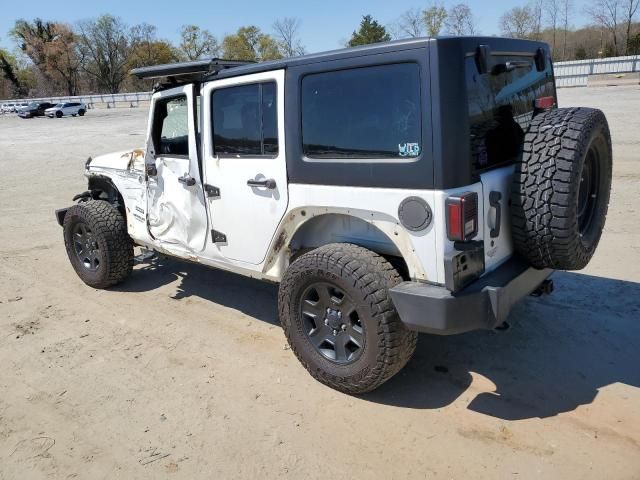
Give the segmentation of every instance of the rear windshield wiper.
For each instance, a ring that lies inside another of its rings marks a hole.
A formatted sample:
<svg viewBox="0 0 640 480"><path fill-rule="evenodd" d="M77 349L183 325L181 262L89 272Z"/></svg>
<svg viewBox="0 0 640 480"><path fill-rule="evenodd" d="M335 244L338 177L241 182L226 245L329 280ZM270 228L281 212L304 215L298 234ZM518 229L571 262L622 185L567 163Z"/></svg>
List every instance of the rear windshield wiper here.
<svg viewBox="0 0 640 480"><path fill-rule="evenodd" d="M509 72L519 68L530 68L533 64L529 61L507 61L507 62L495 64L492 69L491 72L492 75L498 75L502 73Z"/></svg>

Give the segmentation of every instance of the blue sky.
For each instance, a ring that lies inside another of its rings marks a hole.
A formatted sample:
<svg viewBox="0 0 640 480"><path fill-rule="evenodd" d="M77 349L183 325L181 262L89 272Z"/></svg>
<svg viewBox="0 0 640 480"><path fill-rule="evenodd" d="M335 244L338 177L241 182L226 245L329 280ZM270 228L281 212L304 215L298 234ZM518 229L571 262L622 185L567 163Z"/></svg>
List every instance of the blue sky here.
<svg viewBox="0 0 640 480"><path fill-rule="evenodd" d="M6 0L1 8L0 23L0 47L15 48L8 34L17 18L32 19L37 16L47 20L54 20L72 23L104 13L109 13L123 18L129 24L145 22L156 25L159 37L176 42L180 25L193 23L208 29L218 37L234 32L239 26L253 24L270 33L274 19L287 16L300 18L302 22L300 35L309 53L341 47L356 27L363 14L370 13L384 25L395 21L403 11L413 7L426 8L432 1L400 0L274 0L270 1L260 0L182 0L178 2L163 2L147 0L57 0L36 0L22 1ZM514 6L525 5L526 1L511 0L497 1L465 0L474 12L480 32L488 35L499 34L498 19L504 11ZM575 10L572 21L575 27L583 24L587 21L582 13L584 0L574 0ZM446 7L459 2L457 0L444 1Z"/></svg>

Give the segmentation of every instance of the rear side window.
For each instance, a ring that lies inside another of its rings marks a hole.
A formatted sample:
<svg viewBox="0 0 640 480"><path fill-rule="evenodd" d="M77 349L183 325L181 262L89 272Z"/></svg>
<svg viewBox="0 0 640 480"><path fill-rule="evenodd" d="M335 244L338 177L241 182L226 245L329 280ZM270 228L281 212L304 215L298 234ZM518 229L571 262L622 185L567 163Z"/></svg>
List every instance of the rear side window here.
<svg viewBox="0 0 640 480"><path fill-rule="evenodd" d="M311 158L325 158L404 159L419 156L422 150L420 70L416 63L402 63L311 74L303 77L301 89L302 137L304 155Z"/></svg>
<svg viewBox="0 0 640 480"><path fill-rule="evenodd" d="M229 156L273 156L278 154L277 108L276 82L263 83L238 86L215 90L212 96L214 151L216 155Z"/></svg>

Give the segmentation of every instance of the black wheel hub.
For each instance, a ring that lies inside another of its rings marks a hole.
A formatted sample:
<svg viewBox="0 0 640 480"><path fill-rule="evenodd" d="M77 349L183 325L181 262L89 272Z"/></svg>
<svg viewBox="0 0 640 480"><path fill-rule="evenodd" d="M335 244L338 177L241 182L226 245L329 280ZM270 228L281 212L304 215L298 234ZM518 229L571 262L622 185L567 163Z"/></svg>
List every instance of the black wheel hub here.
<svg viewBox="0 0 640 480"><path fill-rule="evenodd" d="M330 361L341 364L348 364L357 360L363 351L365 339L364 325L353 301L343 290L329 283L317 282L306 288L301 297L300 313L305 334L310 343L319 354Z"/></svg>
<svg viewBox="0 0 640 480"><path fill-rule="evenodd" d="M588 151L585 160L582 171L578 196L578 205L577 214L578 226L580 234L584 235L588 232L592 222L596 208L600 180L599 161L599 152L593 145Z"/></svg>
<svg viewBox="0 0 640 480"><path fill-rule="evenodd" d="M78 222L73 229L73 245L76 256L85 269L92 271L96 271L99 267L102 261L102 254L95 236L89 227L83 222Z"/></svg>

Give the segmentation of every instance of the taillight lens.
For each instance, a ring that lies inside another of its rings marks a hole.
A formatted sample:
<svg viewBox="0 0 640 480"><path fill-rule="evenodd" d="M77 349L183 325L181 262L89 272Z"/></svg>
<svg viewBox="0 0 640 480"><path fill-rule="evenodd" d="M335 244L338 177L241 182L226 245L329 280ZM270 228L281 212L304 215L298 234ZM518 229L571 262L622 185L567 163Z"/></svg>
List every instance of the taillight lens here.
<svg viewBox="0 0 640 480"><path fill-rule="evenodd" d="M534 105L535 109L540 110L546 110L552 108L555 104L555 98L552 96L549 96L545 97L541 97L536 99L534 103Z"/></svg>
<svg viewBox="0 0 640 480"><path fill-rule="evenodd" d="M448 197L445 204L447 221L447 236L450 241L466 241L471 239L478 233L478 197L476 192L468 192L460 195Z"/></svg>

